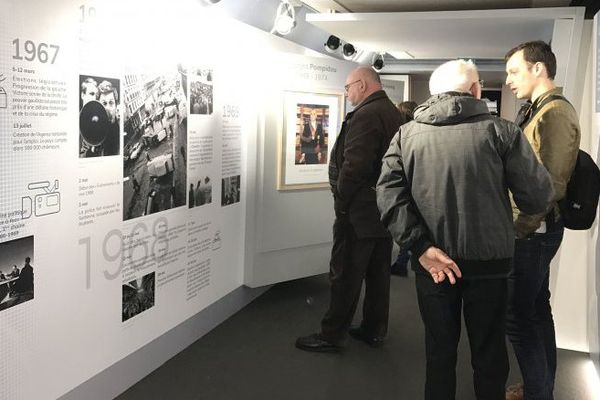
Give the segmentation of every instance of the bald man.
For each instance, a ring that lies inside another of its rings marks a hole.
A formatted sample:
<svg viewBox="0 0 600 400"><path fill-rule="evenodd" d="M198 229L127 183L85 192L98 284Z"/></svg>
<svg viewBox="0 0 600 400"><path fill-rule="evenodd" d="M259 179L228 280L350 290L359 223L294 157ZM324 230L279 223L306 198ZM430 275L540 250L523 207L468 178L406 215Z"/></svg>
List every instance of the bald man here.
<svg viewBox="0 0 600 400"><path fill-rule="evenodd" d="M329 166L329 178L334 200L335 220L333 228L333 246L330 264L331 295L329 308L322 321L320 332L296 339L296 347L305 351L326 352L337 352L341 350L347 332L354 338L375 347L382 344L387 331L388 321L390 274L389 266L392 246L391 236L380 221L380 214L377 208L375 186L381 170L381 160L402 120L401 114L383 91L379 77L370 67L358 67L347 76L345 88L346 94L354 109L346 115L336 142L332 150ZM359 327L350 328L360 295L363 279L366 286L362 323Z"/></svg>

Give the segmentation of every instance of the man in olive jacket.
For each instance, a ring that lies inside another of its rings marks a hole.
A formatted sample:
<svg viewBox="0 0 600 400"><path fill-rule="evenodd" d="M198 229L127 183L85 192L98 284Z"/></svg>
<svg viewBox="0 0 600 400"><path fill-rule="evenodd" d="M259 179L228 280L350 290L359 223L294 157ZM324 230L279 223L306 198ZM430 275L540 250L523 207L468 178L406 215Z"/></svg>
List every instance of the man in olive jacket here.
<svg viewBox="0 0 600 400"><path fill-rule="evenodd" d="M504 399L506 381L509 367L505 341L505 320L508 272L514 249L514 233L508 189L512 191L515 200L522 209L534 214L546 209L554 193L548 173L536 159L525 137L515 124L491 115L481 98L481 85L476 67L471 61L455 60L443 64L434 71L430 80L431 97L415 110L415 120L402 126L383 159L382 173L377 186L377 200L383 221L400 247L413 251L411 265L415 269L418 303L425 329L426 363L425 400L455 399L457 349L461 328L461 311L463 312L471 349L475 394L478 399Z"/></svg>
<svg viewBox="0 0 600 400"><path fill-rule="evenodd" d="M358 67L347 76L345 88L349 100L355 109L346 115L340 133L332 150L329 165L329 178L334 200L335 220L333 228L333 246L330 264L331 295L329 308L321 323L321 332L298 338L295 346L305 351L335 352L341 349L347 331L354 338L375 347L382 344L388 324L390 269L392 242L389 234L381 222L376 202L375 186L381 170L381 160L393 136L402 122L401 114L383 91L379 77L370 67ZM359 327L349 328L358 303L363 279L366 286L362 322Z"/></svg>
<svg viewBox="0 0 600 400"><path fill-rule="evenodd" d="M557 202L564 198L567 184L575 166L580 142L580 128L575 110L562 96L561 90L553 82L556 71L556 58L549 45L541 41L535 41L522 44L510 50L506 56L507 84L518 98L530 100L519 122L537 157L551 175L555 193L551 205L540 213L531 213L514 204L513 215L516 234L514 264L509 280L509 292L507 332L516 354L524 382L524 398L518 389L512 399L531 399L552 400L556 367L556 347L554 325L550 304L549 277L551 261L559 249L563 237L564 229ZM551 101L550 96L560 97Z"/></svg>

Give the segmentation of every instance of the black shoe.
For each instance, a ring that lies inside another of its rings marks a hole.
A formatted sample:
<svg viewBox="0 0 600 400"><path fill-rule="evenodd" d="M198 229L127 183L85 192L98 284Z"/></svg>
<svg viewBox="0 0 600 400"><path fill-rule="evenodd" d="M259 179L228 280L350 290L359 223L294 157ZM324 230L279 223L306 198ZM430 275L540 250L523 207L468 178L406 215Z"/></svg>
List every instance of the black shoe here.
<svg viewBox="0 0 600 400"><path fill-rule="evenodd" d="M348 332L351 337L356 340L362 341L371 346L372 347L379 347L383 345L384 341L384 337L372 336L367 336L360 327L351 327Z"/></svg>
<svg viewBox="0 0 600 400"><path fill-rule="evenodd" d="M317 352L339 352L342 347L333 343L329 342L322 338L320 334L316 333L307 336L299 337L296 341L295 346L299 349L306 351Z"/></svg>

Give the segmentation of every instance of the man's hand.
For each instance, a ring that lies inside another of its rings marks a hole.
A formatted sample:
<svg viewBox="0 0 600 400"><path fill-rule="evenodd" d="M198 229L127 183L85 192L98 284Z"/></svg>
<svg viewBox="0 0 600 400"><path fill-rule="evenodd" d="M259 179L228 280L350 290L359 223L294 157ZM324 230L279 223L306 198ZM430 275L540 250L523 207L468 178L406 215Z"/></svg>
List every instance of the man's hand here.
<svg viewBox="0 0 600 400"><path fill-rule="evenodd" d="M456 282L455 276L459 278L462 277L462 273L456 263L451 258L438 248L431 246L419 257L419 261L423 268L430 273L435 283L440 283L444 281L447 276L451 284L455 284Z"/></svg>

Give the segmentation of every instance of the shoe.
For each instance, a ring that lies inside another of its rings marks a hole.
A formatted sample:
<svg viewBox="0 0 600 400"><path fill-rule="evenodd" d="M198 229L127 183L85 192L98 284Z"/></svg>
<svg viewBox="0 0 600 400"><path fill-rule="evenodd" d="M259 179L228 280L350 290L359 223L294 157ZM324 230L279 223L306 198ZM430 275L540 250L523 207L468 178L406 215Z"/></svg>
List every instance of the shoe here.
<svg viewBox="0 0 600 400"><path fill-rule="evenodd" d="M330 342L322 338L319 333L315 333L307 336L299 337L296 341L295 346L299 349L306 351L315 352L326 352L333 353L338 352L343 348L336 344Z"/></svg>
<svg viewBox="0 0 600 400"><path fill-rule="evenodd" d="M351 337L356 340L362 341L371 346L372 347L378 347L382 346L384 342L384 338L376 336L372 337L366 335L360 327L351 327L348 332Z"/></svg>
<svg viewBox="0 0 600 400"><path fill-rule="evenodd" d="M524 398L523 388L523 384L519 383L520 384L515 384L508 387L507 386L506 393L506 400L523 400Z"/></svg>

